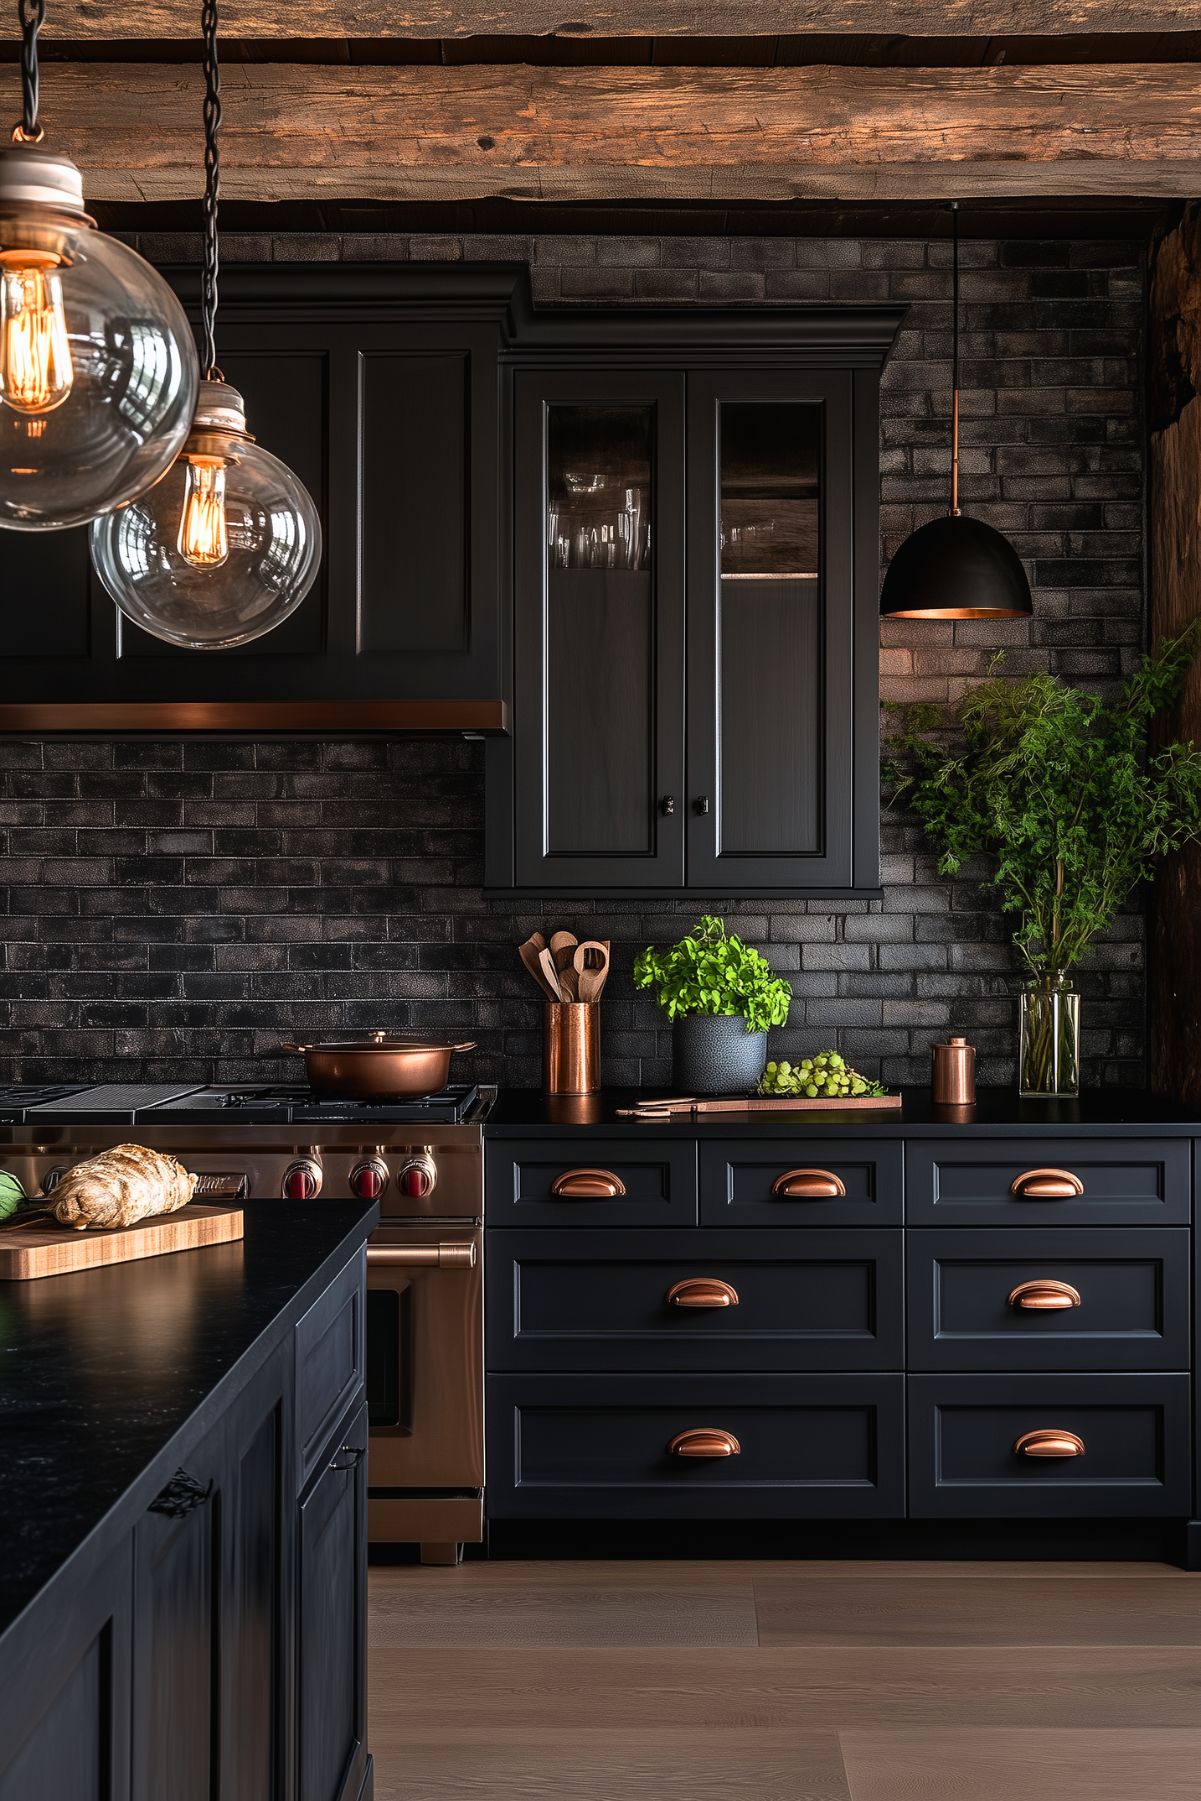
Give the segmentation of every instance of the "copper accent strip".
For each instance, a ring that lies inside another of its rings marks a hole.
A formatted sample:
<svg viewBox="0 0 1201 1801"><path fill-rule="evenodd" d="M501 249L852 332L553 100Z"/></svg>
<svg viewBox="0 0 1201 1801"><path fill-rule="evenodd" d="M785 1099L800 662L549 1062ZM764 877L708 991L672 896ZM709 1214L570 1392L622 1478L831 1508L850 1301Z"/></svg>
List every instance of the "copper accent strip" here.
<svg viewBox="0 0 1201 1801"><path fill-rule="evenodd" d="M667 1448L670 1455L687 1458L723 1458L740 1455L742 1446L733 1434L723 1429L713 1428L692 1428L677 1433L670 1441Z"/></svg>
<svg viewBox="0 0 1201 1801"><path fill-rule="evenodd" d="M1084 1194L1084 1182L1079 1176L1068 1170L1053 1168L1039 1168L1026 1171L1014 1179L1010 1188L1011 1195L1020 1198L1072 1198Z"/></svg>
<svg viewBox="0 0 1201 1801"><path fill-rule="evenodd" d="M624 1182L612 1172L604 1169L578 1168L563 1172L552 1181L550 1191L555 1198L617 1198L625 1196L627 1192Z"/></svg>
<svg viewBox="0 0 1201 1801"><path fill-rule="evenodd" d="M1032 1279L1021 1283L1009 1293L1008 1304L1012 1307L1035 1311L1048 1311L1067 1310L1081 1306L1081 1295L1072 1285L1057 1279Z"/></svg>
<svg viewBox="0 0 1201 1801"><path fill-rule="evenodd" d="M1085 1454L1084 1440L1076 1434L1062 1429L1038 1429L1022 1434L1012 1447L1015 1454L1028 1457L1059 1458L1074 1458Z"/></svg>
<svg viewBox="0 0 1201 1801"><path fill-rule="evenodd" d="M732 1285L718 1278L695 1277L680 1280L673 1284L665 1296L666 1305L682 1308L695 1308L718 1309L735 1307L740 1304L738 1293Z"/></svg>
<svg viewBox="0 0 1201 1801"><path fill-rule="evenodd" d="M477 1246L472 1242L394 1247L367 1245L367 1260L369 1265L396 1267L436 1267L442 1269L473 1269L477 1260Z"/></svg>
<svg viewBox="0 0 1201 1801"><path fill-rule="evenodd" d="M772 1185L772 1195L778 1198L837 1198L846 1196L845 1184L835 1173L826 1170L801 1168L786 1172L775 1179Z"/></svg>
<svg viewBox="0 0 1201 1801"><path fill-rule="evenodd" d="M508 732L507 704L500 700L363 700L347 699L291 702L273 701L125 701L112 703L62 701L0 704L0 732L128 733L259 732L326 733L332 731L375 732L435 731L500 735Z"/></svg>

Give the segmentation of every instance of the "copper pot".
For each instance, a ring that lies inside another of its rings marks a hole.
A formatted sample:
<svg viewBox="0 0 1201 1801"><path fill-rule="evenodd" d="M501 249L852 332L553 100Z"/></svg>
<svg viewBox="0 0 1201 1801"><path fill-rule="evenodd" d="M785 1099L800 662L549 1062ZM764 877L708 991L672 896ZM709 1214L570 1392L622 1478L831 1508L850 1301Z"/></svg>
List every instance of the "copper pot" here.
<svg viewBox="0 0 1201 1801"><path fill-rule="evenodd" d="M475 1049L475 1043L433 1039L416 1032L377 1032L370 1032L362 1039L316 1043L284 1043L279 1049L304 1056L308 1082L315 1093L329 1097L368 1100L421 1097L438 1092L447 1085L452 1054Z"/></svg>

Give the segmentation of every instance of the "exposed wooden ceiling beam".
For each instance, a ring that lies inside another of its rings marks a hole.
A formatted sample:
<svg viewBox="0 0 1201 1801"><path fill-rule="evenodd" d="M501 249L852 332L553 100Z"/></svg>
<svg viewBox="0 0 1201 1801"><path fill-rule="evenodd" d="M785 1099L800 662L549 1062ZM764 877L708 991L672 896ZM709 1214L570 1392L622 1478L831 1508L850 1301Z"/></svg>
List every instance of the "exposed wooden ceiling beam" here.
<svg viewBox="0 0 1201 1801"><path fill-rule="evenodd" d="M1183 197L1201 192L1201 84L1192 65L902 70L808 67L785 70L507 67L342 67L245 63L226 70L223 187L226 197L259 201L475 199L902 199L1055 195ZM196 196L200 186L200 71L192 65L63 64L46 73L42 111L49 141L81 164L89 196L103 201L168 201Z"/></svg>
<svg viewBox="0 0 1201 1801"><path fill-rule="evenodd" d="M583 8L567 0L361 0L351 7L342 0L236 0L228 8L222 26L231 38L306 39L461 37L478 35L725 36L855 33L877 35L883 27L896 36L1004 36L1183 31L1201 28L1201 0L892 0L883 8L880 0L770 0L750 7L742 0L595 0ZM46 35L86 42L196 38L198 29L196 0L58 0L49 8Z"/></svg>

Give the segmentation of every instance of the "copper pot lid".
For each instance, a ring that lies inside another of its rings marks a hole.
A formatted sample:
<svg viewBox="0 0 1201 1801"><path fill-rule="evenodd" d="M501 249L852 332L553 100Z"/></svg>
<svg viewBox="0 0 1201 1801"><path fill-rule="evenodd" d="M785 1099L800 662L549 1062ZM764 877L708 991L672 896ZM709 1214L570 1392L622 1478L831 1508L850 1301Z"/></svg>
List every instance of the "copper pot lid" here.
<svg viewBox="0 0 1201 1801"><path fill-rule="evenodd" d="M356 1039L284 1043L280 1049L297 1053L383 1053L391 1055L419 1055L440 1052L464 1052L476 1048L475 1041L458 1041L445 1038L433 1038L416 1031L375 1031Z"/></svg>

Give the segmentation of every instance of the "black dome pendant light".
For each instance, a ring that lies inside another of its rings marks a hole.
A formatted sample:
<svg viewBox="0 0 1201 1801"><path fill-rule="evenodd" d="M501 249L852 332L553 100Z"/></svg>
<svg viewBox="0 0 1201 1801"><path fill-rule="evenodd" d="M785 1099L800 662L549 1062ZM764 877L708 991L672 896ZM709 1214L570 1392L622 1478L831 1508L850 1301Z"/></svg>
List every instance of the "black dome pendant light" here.
<svg viewBox="0 0 1201 1801"><path fill-rule="evenodd" d="M922 619L981 619L1031 616L1033 609L1029 583L1021 560L1005 536L979 520L962 515L959 506L959 251L958 202L951 202L953 289L951 506L948 514L921 527L903 542L892 559L881 592L882 616Z"/></svg>

